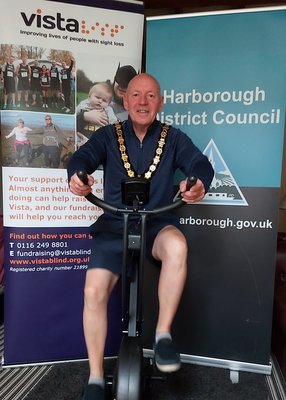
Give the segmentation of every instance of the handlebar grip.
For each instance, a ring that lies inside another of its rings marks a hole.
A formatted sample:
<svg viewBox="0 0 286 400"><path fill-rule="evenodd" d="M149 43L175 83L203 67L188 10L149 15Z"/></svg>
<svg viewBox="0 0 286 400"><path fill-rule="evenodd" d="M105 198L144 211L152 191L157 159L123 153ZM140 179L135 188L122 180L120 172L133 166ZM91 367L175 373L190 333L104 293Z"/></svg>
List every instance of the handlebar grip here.
<svg viewBox="0 0 286 400"><path fill-rule="evenodd" d="M86 171L82 170L78 170L80 171L77 171L77 175L84 184L87 185L88 183L88 177Z"/></svg>
<svg viewBox="0 0 286 400"><path fill-rule="evenodd" d="M192 176L187 178L186 187L186 189L188 192L191 188L192 187L196 184L197 180L197 177L196 176Z"/></svg>
<svg viewBox="0 0 286 400"><path fill-rule="evenodd" d="M117 208L97 197L91 192L84 197L93 204L107 211L117 214L117 213L126 214L133 214L135 210L126 208L124 209ZM139 214L158 214L168 212L174 209L186 204L182 199L176 198L173 203L166 206L161 207L154 210L147 210L143 209L136 212ZM88 184L88 176L86 170L78 170L76 173L79 178L84 184ZM187 179L187 186L188 190L193 186L194 186L197 180L196 176L192 176Z"/></svg>
<svg viewBox="0 0 286 400"><path fill-rule="evenodd" d="M91 192L84 197L93 204L105 210L109 211L113 213L118 213L119 209L115 207L110 204L106 203L104 200L100 199L97 197ZM88 183L88 176L86 171L84 170L78 170L76 173L79 178L83 183L87 185Z"/></svg>

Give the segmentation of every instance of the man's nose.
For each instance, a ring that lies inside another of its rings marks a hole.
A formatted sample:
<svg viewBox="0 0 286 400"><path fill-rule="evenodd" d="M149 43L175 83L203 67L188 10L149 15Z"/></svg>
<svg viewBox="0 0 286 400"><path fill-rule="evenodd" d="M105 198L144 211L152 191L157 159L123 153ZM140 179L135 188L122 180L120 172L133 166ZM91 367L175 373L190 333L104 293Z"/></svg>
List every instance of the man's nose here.
<svg viewBox="0 0 286 400"><path fill-rule="evenodd" d="M145 95L141 95L140 98L140 104L146 104L147 102L147 96Z"/></svg>

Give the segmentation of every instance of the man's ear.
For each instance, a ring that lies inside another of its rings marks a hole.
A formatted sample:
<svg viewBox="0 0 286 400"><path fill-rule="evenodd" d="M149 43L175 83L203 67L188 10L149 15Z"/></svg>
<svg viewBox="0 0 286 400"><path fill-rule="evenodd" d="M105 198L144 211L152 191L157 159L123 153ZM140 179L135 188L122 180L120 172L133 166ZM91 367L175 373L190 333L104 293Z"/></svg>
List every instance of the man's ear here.
<svg viewBox="0 0 286 400"><path fill-rule="evenodd" d="M161 96L161 100L159 106L158 112L161 112L163 108L164 104L164 98L165 97Z"/></svg>
<svg viewBox="0 0 286 400"><path fill-rule="evenodd" d="M124 95L123 100L123 105L125 110L128 111L129 109L129 107L127 106L129 106L127 97L128 96Z"/></svg>

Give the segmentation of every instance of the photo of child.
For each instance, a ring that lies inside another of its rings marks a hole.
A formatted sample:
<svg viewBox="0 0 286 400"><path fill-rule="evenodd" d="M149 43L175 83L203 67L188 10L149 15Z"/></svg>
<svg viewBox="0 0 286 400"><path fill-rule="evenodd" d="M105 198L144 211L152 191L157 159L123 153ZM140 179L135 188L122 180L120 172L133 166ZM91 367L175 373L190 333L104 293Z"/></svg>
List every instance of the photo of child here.
<svg viewBox="0 0 286 400"><path fill-rule="evenodd" d="M84 100L79 103L76 110L77 114L77 134L80 144L81 145L89 139L93 132L94 132L103 125L113 124L117 121L117 117L116 117L112 108L110 105L113 96L112 87L108 83L104 82L99 82L92 86L89 92L88 98ZM97 116L97 120L101 123L88 122L83 119L83 113L91 110L96 110Z"/></svg>

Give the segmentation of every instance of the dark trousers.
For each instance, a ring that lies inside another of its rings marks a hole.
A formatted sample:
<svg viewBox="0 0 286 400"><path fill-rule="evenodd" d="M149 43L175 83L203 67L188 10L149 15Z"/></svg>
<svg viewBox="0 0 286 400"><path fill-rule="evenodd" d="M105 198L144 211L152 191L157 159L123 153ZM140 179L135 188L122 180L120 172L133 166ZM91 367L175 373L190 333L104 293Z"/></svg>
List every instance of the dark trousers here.
<svg viewBox="0 0 286 400"><path fill-rule="evenodd" d="M27 163L29 162L30 144L25 144L17 143L16 146L17 159L20 160L20 156L21 156L23 150L25 161Z"/></svg>
<svg viewBox="0 0 286 400"><path fill-rule="evenodd" d="M69 108L70 110L71 106L71 102L70 100L71 92L71 88L70 83L68 80L62 87L62 91L64 96L65 102L65 107Z"/></svg>
<svg viewBox="0 0 286 400"><path fill-rule="evenodd" d="M45 166L48 167L58 168L60 163L60 154L59 147L57 146L49 146L43 145L43 149L45 162Z"/></svg>

